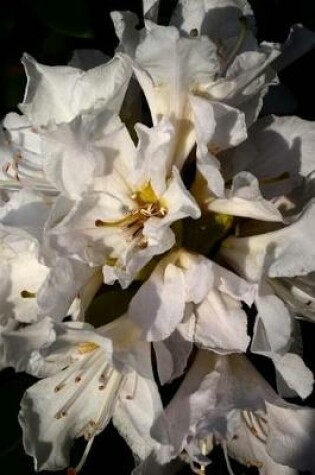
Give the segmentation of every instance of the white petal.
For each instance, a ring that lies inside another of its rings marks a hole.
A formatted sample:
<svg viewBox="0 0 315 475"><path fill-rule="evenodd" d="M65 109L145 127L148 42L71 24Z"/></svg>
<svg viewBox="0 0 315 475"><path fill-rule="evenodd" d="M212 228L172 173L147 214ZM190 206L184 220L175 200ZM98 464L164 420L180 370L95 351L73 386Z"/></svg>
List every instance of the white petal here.
<svg viewBox="0 0 315 475"><path fill-rule="evenodd" d="M249 306L252 305L257 294L257 287L255 284L251 284L241 278L233 272L230 271L225 268L214 263L215 274L220 283L217 288L222 292L228 295L236 300L243 301Z"/></svg>
<svg viewBox="0 0 315 475"><path fill-rule="evenodd" d="M292 332L292 317L284 302L275 295L273 293L271 288L265 284L260 290L256 300L256 304L258 312L258 320L261 319L261 325L256 324L252 345L252 351L260 354L271 355L285 351L288 347L290 345ZM268 342L265 347L263 342L264 340L261 334L262 331L266 336Z"/></svg>
<svg viewBox="0 0 315 475"><path fill-rule="evenodd" d="M228 446L228 452L231 457L246 466L255 465L255 463L260 466L259 471L262 475L298 475L296 470L286 466L276 463L270 456L267 451L266 445L256 437L252 433L244 421L243 421L237 434L237 437L233 440L229 441Z"/></svg>
<svg viewBox="0 0 315 475"><path fill-rule="evenodd" d="M1 367L13 367L17 371L27 371L29 368L29 361L32 351L41 349L43 347L48 346L54 341L56 336L52 322L48 317L38 322L20 329L1 332Z"/></svg>
<svg viewBox="0 0 315 475"><path fill-rule="evenodd" d="M168 209L168 213L163 220L163 226L166 222L169 224L175 221L189 216L195 219L199 218L201 214L200 210L196 202L191 194L187 190L182 181L179 173L176 167L173 167L172 176L169 182L166 190L162 197L166 204Z"/></svg>
<svg viewBox="0 0 315 475"><path fill-rule="evenodd" d="M162 440L165 444L168 440L166 425L163 418L163 408L157 387L153 380L143 378L134 373L128 376L119 401L115 408L113 419L114 424L124 438L134 454L138 456L141 460L145 459L153 449L157 448ZM152 427L155 422L155 434L152 433Z"/></svg>
<svg viewBox="0 0 315 475"><path fill-rule="evenodd" d="M286 353L283 357L278 356L274 357L273 360L276 369L280 374L285 381L289 388L299 395L303 400L312 393L314 381L314 377L312 373L305 365L301 357L292 353Z"/></svg>
<svg viewBox="0 0 315 475"><path fill-rule="evenodd" d="M275 461L295 468L301 470L310 470L312 473L315 469L314 448L315 427L314 409L295 406L287 407L276 406L272 404L267 403L267 408L268 420L270 428L267 449L269 453Z"/></svg>
<svg viewBox="0 0 315 475"><path fill-rule="evenodd" d="M246 127L242 113L224 104L206 100L197 96L190 96L190 101L194 114L194 119L196 131L197 149L197 167L206 180L210 191L218 196L223 196L224 182L220 172L220 163L211 152L216 153L238 144L247 138Z"/></svg>
<svg viewBox="0 0 315 475"><path fill-rule="evenodd" d="M185 302L184 274L176 265L169 264L165 267L162 262L158 266L148 280L142 285L140 289L131 301L129 309L129 315L141 328L143 337L149 341L158 341L167 338L175 329L179 322L183 319Z"/></svg>
<svg viewBox="0 0 315 475"><path fill-rule="evenodd" d="M135 128L139 139L134 166L130 172L132 176L131 180L136 187L150 181L153 189L157 196L161 196L165 190L165 178L169 175L171 171L170 152L171 144L174 134L174 129L169 120L163 120L156 127L148 128L141 124L136 124Z"/></svg>
<svg viewBox="0 0 315 475"><path fill-rule="evenodd" d="M210 80L218 70L219 66L215 48L212 42L205 37L195 38L181 38L176 28L159 26L147 21L143 38L136 51L134 71L145 94L152 114L153 123L157 123L166 114L173 122L176 129L176 141L173 148L173 162L181 169L195 141L190 106L188 100L189 91L198 83Z"/></svg>
<svg viewBox="0 0 315 475"><path fill-rule="evenodd" d="M85 72L68 66L61 66L53 67L41 65L28 55L24 55L23 60L28 80L24 100L20 108L33 125L47 125L51 120L57 123L70 121L77 115L83 111L104 105L108 108L118 112L122 103L131 74L131 65L121 56L116 56L109 62Z"/></svg>
<svg viewBox="0 0 315 475"><path fill-rule="evenodd" d="M27 188L21 190L16 192L12 196L0 209L0 219L2 224L23 229L28 233L40 241L42 239L43 229L49 215L53 201L48 197L46 198L40 193Z"/></svg>
<svg viewBox="0 0 315 475"><path fill-rule="evenodd" d="M282 70L294 62L314 47L315 43L315 36L313 31L308 29L299 24L292 26L289 36L286 41L282 47L282 53L273 64L273 68L277 71L281 71Z"/></svg>
<svg viewBox="0 0 315 475"><path fill-rule="evenodd" d="M175 456L185 447L190 435L194 436L199 429L203 429L203 434L212 433L220 427L222 432L222 419L226 419L232 410L249 408L253 410L264 409L266 399L270 401L277 399L276 394L244 356L240 355L234 356L214 356L212 352L199 351L195 360L175 396L166 408L166 417L169 425L170 435L174 445L171 453L161 451L158 456L161 462L169 460L170 456Z"/></svg>
<svg viewBox="0 0 315 475"><path fill-rule="evenodd" d="M239 28L239 19L241 11L237 3L232 0L197 0L193 1L189 0L179 0L172 18L172 23L179 27L185 34L190 34L191 30L196 29L202 34L208 34L216 39L230 36L237 36ZM222 25L223 22L225 26L223 30ZM219 35L220 26L222 29Z"/></svg>
<svg viewBox="0 0 315 475"><path fill-rule="evenodd" d="M275 258L272 262L267 273L270 277L285 276L305 275L311 272L315 269L315 256L313 244L313 235L315 232L315 226L312 225L315 223L315 202L311 201L305 209L301 217L287 228L275 232ZM272 240L268 245L272 247L273 243Z"/></svg>
<svg viewBox="0 0 315 475"><path fill-rule="evenodd" d="M127 54L132 58L134 58L135 50L139 42L139 32L136 28L139 22L139 20L136 14L132 12L128 11L111 11L110 15L113 22L116 34L120 41L119 45L118 50L121 50Z"/></svg>
<svg viewBox="0 0 315 475"><path fill-rule="evenodd" d="M159 6L159 0L144 0L143 3L143 9L144 17L152 21L158 22L157 21L158 12Z"/></svg>
<svg viewBox="0 0 315 475"><path fill-rule="evenodd" d="M153 346L156 356L157 368L160 384L164 385L181 376L184 372L188 363L188 359L193 349L193 343L189 341L182 336L180 331L176 330L170 335L170 337L162 341L154 342Z"/></svg>
<svg viewBox="0 0 315 475"><path fill-rule="evenodd" d="M3 163L4 175L3 187L6 183L12 189L19 189L22 187L32 186L33 189L46 191L53 195L55 189L47 181L43 172L43 156L41 152L41 135L39 130L34 127L25 117L14 113L9 113L5 118L3 126L7 128L7 134L10 145L6 152L10 151L12 156L7 156Z"/></svg>
<svg viewBox="0 0 315 475"><path fill-rule="evenodd" d="M274 222L282 222L282 215L273 203L264 199L259 190L258 180L249 172L242 172L233 177L232 186L230 190L226 190L226 198L218 198L211 201L208 206L208 209L220 213L251 218L253 219Z"/></svg>
<svg viewBox="0 0 315 475"><path fill-rule="evenodd" d="M36 296L39 289L47 276L49 269L38 261L38 254L37 242L27 235L23 236L15 232L15 228L7 228L3 234L8 234L2 238L1 254L2 254L0 286L1 301L1 309L0 320L6 321L11 318L21 322L28 323L36 321L39 314Z"/></svg>
<svg viewBox="0 0 315 475"><path fill-rule="evenodd" d="M190 95L190 101L194 111L195 125L196 129L197 143L203 143L214 149L221 151L239 144L247 138L247 133L244 115L238 110L225 104L211 100L207 100L200 97Z"/></svg>
<svg viewBox="0 0 315 475"><path fill-rule="evenodd" d="M259 51L246 51L236 56L233 62L227 71L226 76L222 81L218 81L209 87L207 92L216 100L220 100L224 99L229 102L232 106L239 107L251 97L263 90L271 79L276 73L271 73L268 69L270 64L279 54L279 50L276 46L276 44L265 43L261 43Z"/></svg>
<svg viewBox="0 0 315 475"><path fill-rule="evenodd" d="M265 196L274 196L287 193L301 181L301 176L307 177L315 168L312 150L314 146L314 122L304 120L297 117L281 117L271 116L259 119L248 131L249 137L248 141L230 152L226 152L223 164L225 176L229 178L237 172L245 169L251 172L259 179Z"/></svg>
<svg viewBox="0 0 315 475"><path fill-rule="evenodd" d="M108 123L112 117L111 111L102 111L102 113L80 116L68 123L49 128L43 137L42 142L42 151L44 155L43 169L47 178L59 191L67 193L70 197L74 199L78 198L86 186L89 185L94 176L99 172L100 162L104 162L104 156L96 142L102 137L103 128L108 128ZM79 169L74 180L73 169Z"/></svg>
<svg viewBox="0 0 315 475"><path fill-rule="evenodd" d="M213 361L207 352L199 351L195 360L174 398L170 402L165 411L170 433L170 440L172 441L173 447L168 454L167 449L157 454L162 464L179 454L184 447L188 436L200 419L204 416L214 407L216 398L215 393L220 377L219 372L215 370Z"/></svg>
<svg viewBox="0 0 315 475"><path fill-rule="evenodd" d="M146 30L144 38L137 49L136 56L137 63L148 72L153 79L155 85L163 83L167 83L172 91L177 94L177 99L181 99L180 94L187 91L188 87L192 81L197 82L208 79L214 75L218 69L218 62L214 45L207 38L203 37L199 39L191 39L181 38L176 28L172 27L163 27L147 21L146 24ZM172 103L170 107L176 107L176 103Z"/></svg>
<svg viewBox="0 0 315 475"><path fill-rule="evenodd" d="M67 316L71 305L77 295L80 295L80 291L93 275L96 271L90 268L87 264L74 260L58 258L40 289L37 296L40 315L48 315L53 318L60 320ZM100 277L99 286L103 283ZM94 289L96 294L97 288Z"/></svg>
<svg viewBox="0 0 315 475"><path fill-rule="evenodd" d="M200 255L193 254L186 251L180 250L179 257L179 266L185 269L186 302L193 302L196 304L201 303L214 284L214 263L208 259Z"/></svg>
<svg viewBox="0 0 315 475"><path fill-rule="evenodd" d="M208 294L205 300L196 307L195 313L196 319L195 342L206 348L216 352L224 354L228 353L245 352L250 341L247 331L247 318L245 313L241 308L241 303L228 296L215 290L211 290Z"/></svg>
<svg viewBox="0 0 315 475"><path fill-rule="evenodd" d="M289 225L280 230L246 238L240 238L230 237L225 241L221 251L225 259L245 277L255 281L259 280L264 271L271 277L280 277L282 276L291 277L299 275L303 276L313 271L315 267L314 238L315 227L312 225L315 221L315 204L312 200L308 205L299 218Z"/></svg>
<svg viewBox="0 0 315 475"><path fill-rule="evenodd" d="M64 468L69 465L69 452L74 438L79 437L84 429L88 427L92 420L97 423L108 400L110 405L111 398L115 396L119 388L120 380L119 373L109 380L109 384L104 391L98 389L100 373L96 372L94 376L86 373L86 383L83 377L81 387L74 383L66 385L60 390L56 392L55 388L69 374L69 368L55 375L40 381L27 390L21 402L21 410L19 414L19 421L23 430L23 441L26 453L33 456L36 470L41 470L45 469L56 470ZM66 415L59 418L58 414L62 408L73 396L75 398ZM81 393L75 397L77 390ZM93 367L87 371L95 371Z"/></svg>

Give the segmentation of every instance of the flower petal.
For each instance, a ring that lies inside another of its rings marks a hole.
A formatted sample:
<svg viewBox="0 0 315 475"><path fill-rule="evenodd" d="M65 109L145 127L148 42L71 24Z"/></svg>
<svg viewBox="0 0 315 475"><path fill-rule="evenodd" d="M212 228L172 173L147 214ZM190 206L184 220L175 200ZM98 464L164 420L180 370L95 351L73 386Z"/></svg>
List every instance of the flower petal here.
<svg viewBox="0 0 315 475"><path fill-rule="evenodd" d="M52 321L48 318L44 318L38 322L16 330L9 330L1 333L1 367L12 367L17 371L26 371L30 370L29 361L31 354L34 351L50 345L55 339L56 335Z"/></svg>
<svg viewBox="0 0 315 475"><path fill-rule="evenodd" d="M110 62L84 72L78 69L67 66L52 67L39 64L30 56L25 54L22 61L25 67L28 80L24 100L19 107L33 125L47 125L51 120L56 123L67 122L83 111L103 105L107 108L118 112L122 103L131 74L131 65L121 56L117 55Z"/></svg>
<svg viewBox="0 0 315 475"><path fill-rule="evenodd" d="M289 387L303 399L309 396L313 392L314 377L312 373L306 366L303 361L301 357L292 353L286 353L283 357L275 356L273 360L276 369Z"/></svg>
<svg viewBox="0 0 315 475"><path fill-rule="evenodd" d="M270 429L268 439L267 449L272 458L278 462L295 468L301 470L310 470L312 473L315 469L314 450L315 424L315 418L314 409L295 406L290 407L282 406L277 406L267 402L267 412Z"/></svg>
<svg viewBox="0 0 315 475"><path fill-rule="evenodd" d="M249 172L242 172L233 177L233 180L231 189L226 191L226 197L214 199L209 203L208 208L209 209L218 213L244 217L271 222L282 222L282 215L273 203L264 199L259 190L258 180Z"/></svg>
<svg viewBox="0 0 315 475"><path fill-rule="evenodd" d="M105 391L97 390L99 383L99 374L90 377L90 374L86 374L87 380L79 388L74 384L65 385L61 390L56 392L56 388L72 369L70 368L38 382L27 390L21 402L21 410L19 414L19 421L23 430L23 442L26 453L34 457L35 470L57 470L69 466L69 453L73 439L80 436L84 430L88 430L93 420L97 425L107 401ZM120 380L119 372L116 377L111 379L106 390L114 397L119 388ZM63 415L62 408L74 398L68 413ZM111 402L110 397L107 396L109 405ZM79 389L81 395L75 395ZM93 397L91 398L90 390L92 390ZM94 372L93 366L89 370Z"/></svg>
<svg viewBox="0 0 315 475"><path fill-rule="evenodd" d="M66 259L59 257L56 261L39 291L37 296L37 300L39 308L40 315L48 315L53 318L60 320L67 316L71 305L75 298L80 295L84 288L94 276L94 274L98 274L99 278L97 282L94 283L92 293L88 298L91 299L100 287L102 282L102 278L100 270L91 269L88 265L76 260Z"/></svg>
<svg viewBox="0 0 315 475"><path fill-rule="evenodd" d="M146 458L151 451L159 447L161 442L167 443L168 437L166 425L163 419L163 408L157 387L153 379L142 378L136 374L130 374L128 377L113 415L113 422L115 426L126 441L134 454L142 460ZM155 431L153 435L152 431L152 427L155 422Z"/></svg>
<svg viewBox="0 0 315 475"><path fill-rule="evenodd" d="M265 443L263 442L253 435L248 426L244 421L242 421L236 437L228 442L228 454L234 459L246 466L257 466L261 474L276 475L298 475L296 470L284 465L275 462L268 453Z"/></svg>
<svg viewBox="0 0 315 475"><path fill-rule="evenodd" d="M204 347L220 354L245 352L250 341L247 331L247 319L246 314L241 308L241 303L226 295L215 290L210 291L204 301L195 308L196 319L195 342Z"/></svg>
<svg viewBox="0 0 315 475"><path fill-rule="evenodd" d="M171 335L180 321L183 319L185 302L185 295L184 276L182 270L173 264L164 265L160 263L148 280L143 284L131 301L129 308L129 315L138 325L142 331L143 338L149 341L156 341L163 340Z"/></svg>
<svg viewBox="0 0 315 475"><path fill-rule="evenodd" d="M181 331L177 329L170 336L170 337L161 341L154 342L153 346L156 356L157 368L160 384L164 385L181 376L184 372L188 363L188 359L193 349L192 337L188 342L187 337L183 337Z"/></svg>

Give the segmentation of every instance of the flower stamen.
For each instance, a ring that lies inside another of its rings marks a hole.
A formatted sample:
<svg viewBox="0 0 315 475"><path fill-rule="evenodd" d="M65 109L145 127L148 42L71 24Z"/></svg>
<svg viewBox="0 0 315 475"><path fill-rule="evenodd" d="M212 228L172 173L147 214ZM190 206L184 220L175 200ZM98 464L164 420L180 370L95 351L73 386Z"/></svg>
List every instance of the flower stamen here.
<svg viewBox="0 0 315 475"><path fill-rule="evenodd" d="M254 413L250 411L242 411L242 417L247 427L250 431L258 440L264 444L266 444L267 438L267 431L265 426L267 422L265 418L256 413Z"/></svg>
<svg viewBox="0 0 315 475"><path fill-rule="evenodd" d="M28 299L32 298L36 298L36 292L31 292L26 290L22 290L20 293L20 296L23 298Z"/></svg>
<svg viewBox="0 0 315 475"><path fill-rule="evenodd" d="M224 61L223 63L221 75L223 76L239 51L244 41L247 31L247 25L246 18L241 16L239 20L240 24L240 31L239 36L236 43L234 47L228 56Z"/></svg>
<svg viewBox="0 0 315 475"><path fill-rule="evenodd" d="M111 221L106 221L98 218L95 222L95 227L120 227L125 233L127 242L135 241L136 245L141 249L145 249L148 245L147 240L143 234L143 230L146 222L150 217L162 218L166 216L167 212L167 207L162 204L153 189L149 181L130 196L136 203L137 207L127 211L127 213L124 217Z"/></svg>
<svg viewBox="0 0 315 475"><path fill-rule="evenodd" d="M126 395L126 399L129 400L133 400L135 398L138 386L138 375L135 373L134 372L134 376L133 387L131 393Z"/></svg>

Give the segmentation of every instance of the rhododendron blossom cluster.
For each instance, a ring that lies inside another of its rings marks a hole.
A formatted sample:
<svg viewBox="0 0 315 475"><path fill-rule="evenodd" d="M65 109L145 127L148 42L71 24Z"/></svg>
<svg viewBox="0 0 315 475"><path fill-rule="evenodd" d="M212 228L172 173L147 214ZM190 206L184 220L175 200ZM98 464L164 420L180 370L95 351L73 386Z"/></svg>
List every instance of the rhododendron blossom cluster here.
<svg viewBox="0 0 315 475"><path fill-rule="evenodd" d="M315 44L313 34L297 24L284 44L256 41L253 12L245 0L179 0L167 27L157 24L158 1L144 1L144 26L137 28L138 18L131 12L112 12L112 18L119 41L115 56L87 70L83 53L69 66L44 66L26 53L22 59L28 81L23 102L4 118L0 141L0 267L0 364L39 378L23 395L19 416L25 452L34 458L35 470L68 470L71 474L81 471L96 437L111 420L135 456L134 475L175 473L186 462L194 473L206 475L213 448L220 445L228 473L233 474L233 459L244 465L256 467L262 475L292 475L303 469L314 473L315 409L287 402L286 397L308 398L313 389L314 375L304 363L296 343L300 318L315 322L315 196L312 178L315 167L315 124L298 117L259 115L269 86L276 83L279 68ZM252 364L252 353L270 359L278 388L272 387ZM69 453L76 439L84 437L86 445L75 467ZM166 405L161 402L172 381L178 385Z"/></svg>

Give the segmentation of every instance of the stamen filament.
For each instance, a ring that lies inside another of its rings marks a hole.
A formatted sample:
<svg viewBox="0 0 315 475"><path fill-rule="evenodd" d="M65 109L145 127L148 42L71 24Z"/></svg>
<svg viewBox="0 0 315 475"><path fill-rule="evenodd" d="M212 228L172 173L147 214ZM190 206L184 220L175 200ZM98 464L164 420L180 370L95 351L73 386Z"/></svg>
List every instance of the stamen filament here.
<svg viewBox="0 0 315 475"><path fill-rule="evenodd" d="M77 388L69 399L63 407L55 414L55 418L58 419L65 417L70 409L76 401L78 397L95 376L95 370L94 365L98 359L103 360L104 356L101 351L96 350L96 354L92 356L89 363L91 364L90 368L86 371L85 376L83 380L81 385ZM93 358L93 364L90 363Z"/></svg>
<svg viewBox="0 0 315 475"><path fill-rule="evenodd" d="M109 403L105 405L96 424L95 433L100 431L104 429L112 416L113 410L119 396L120 390L122 385L124 381L125 376L118 373L115 378L116 379L113 384L113 386L110 390L111 396L112 394L112 399Z"/></svg>
<svg viewBox="0 0 315 475"><path fill-rule="evenodd" d="M229 475L234 475L234 473L231 466L227 451L227 446L226 442L222 442L221 444L223 451L224 456L227 468Z"/></svg>
<svg viewBox="0 0 315 475"><path fill-rule="evenodd" d="M267 436L266 431L261 424L261 423L262 422L258 423L258 416L250 411L242 411L242 417L246 425L250 431L258 440L264 444L266 444Z"/></svg>
<svg viewBox="0 0 315 475"><path fill-rule="evenodd" d="M135 397L137 391L138 385L138 376L136 372L134 374L134 378L132 391L131 394L127 394L126 397L127 400L133 400Z"/></svg>
<svg viewBox="0 0 315 475"><path fill-rule="evenodd" d="M237 41L233 49L229 55L226 59L223 65L221 75L224 75L237 54L242 45L246 35L247 29L247 25L246 20L243 16L239 19L240 23L240 33Z"/></svg>
<svg viewBox="0 0 315 475"><path fill-rule="evenodd" d="M94 439L94 437L90 438L92 439L89 439L79 462L75 468L71 467L67 470L67 475L77 475L82 468L85 463L92 446Z"/></svg>

